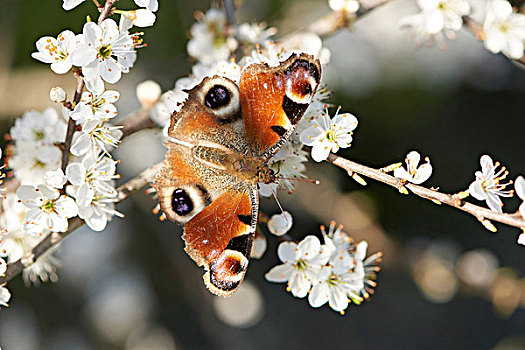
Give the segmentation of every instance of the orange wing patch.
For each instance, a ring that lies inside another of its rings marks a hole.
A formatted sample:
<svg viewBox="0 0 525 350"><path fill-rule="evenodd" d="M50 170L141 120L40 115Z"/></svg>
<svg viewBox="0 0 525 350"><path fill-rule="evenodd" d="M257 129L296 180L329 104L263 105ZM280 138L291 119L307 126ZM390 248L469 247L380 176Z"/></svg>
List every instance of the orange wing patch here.
<svg viewBox="0 0 525 350"><path fill-rule="evenodd" d="M280 135L272 131L271 126L277 125L282 127L286 130L290 129L291 124L282 107L283 98L285 93L284 79L282 75L276 74L272 71L261 71L260 66L256 65L252 65L244 69L240 83L241 105L244 117L246 135L255 146L259 148L257 151L261 151L269 148L280 140Z"/></svg>
<svg viewBox="0 0 525 350"><path fill-rule="evenodd" d="M294 54L277 67L271 67L266 64L253 64L244 69L241 76L239 89L246 136L257 154L266 159L276 153L292 132L311 102L320 81L321 67L319 61L312 56L305 54Z"/></svg>
<svg viewBox="0 0 525 350"><path fill-rule="evenodd" d="M244 217L252 217L252 204L247 190L243 193L230 190L220 196L204 209L185 225L183 237L186 243L185 250L196 263L200 266L205 265L207 266L218 258L225 249L232 238L251 233L252 229L251 224L247 224L246 220L240 221Z"/></svg>

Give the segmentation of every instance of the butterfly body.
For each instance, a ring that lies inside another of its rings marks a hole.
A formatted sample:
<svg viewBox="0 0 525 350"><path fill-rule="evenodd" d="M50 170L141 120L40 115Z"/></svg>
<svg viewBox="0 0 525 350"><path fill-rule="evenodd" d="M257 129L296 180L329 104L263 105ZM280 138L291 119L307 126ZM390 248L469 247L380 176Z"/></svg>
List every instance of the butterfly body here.
<svg viewBox="0 0 525 350"><path fill-rule="evenodd" d="M186 244L185 250L198 265L205 268L204 282L211 292L223 296L229 296L238 288L246 272L257 222L258 206L258 182L269 183L277 181L277 176L267 165L268 160L284 143L311 101L320 80L320 66L318 61L306 54L294 55L277 67L270 67L264 64L252 64L243 70L239 86L229 79L217 76L205 78L201 83L189 91L189 95L180 112L172 116L168 136L166 161L154 184L158 194L161 208L170 220L185 226L183 237Z"/></svg>

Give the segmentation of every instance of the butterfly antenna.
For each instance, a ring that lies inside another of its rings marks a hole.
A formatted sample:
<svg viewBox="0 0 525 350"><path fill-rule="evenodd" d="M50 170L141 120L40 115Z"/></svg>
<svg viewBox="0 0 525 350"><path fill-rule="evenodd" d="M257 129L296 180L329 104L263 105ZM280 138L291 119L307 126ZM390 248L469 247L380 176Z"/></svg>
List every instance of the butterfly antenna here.
<svg viewBox="0 0 525 350"><path fill-rule="evenodd" d="M320 181L316 179L314 181L314 179L296 178L289 178L279 177L278 180L282 180L297 181L312 183L316 185L319 185L320 183Z"/></svg>
<svg viewBox="0 0 525 350"><path fill-rule="evenodd" d="M277 197L277 195L273 188L270 187L272 193L280 209L284 216L284 211Z"/></svg>

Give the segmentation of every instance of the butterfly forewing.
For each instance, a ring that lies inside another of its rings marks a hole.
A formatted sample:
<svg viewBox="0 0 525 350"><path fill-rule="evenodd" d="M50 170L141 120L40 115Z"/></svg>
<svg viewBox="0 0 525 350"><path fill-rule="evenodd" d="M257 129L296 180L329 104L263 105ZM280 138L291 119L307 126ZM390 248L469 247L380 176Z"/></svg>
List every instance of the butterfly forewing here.
<svg viewBox="0 0 525 350"><path fill-rule="evenodd" d="M321 69L319 61L312 56L305 54L292 54L290 58L283 62L277 67L271 67L266 64L253 64L245 68L241 73L240 88L241 103L246 135L250 144L255 148L255 153L267 159L277 152L292 132L311 102L320 81Z"/></svg>

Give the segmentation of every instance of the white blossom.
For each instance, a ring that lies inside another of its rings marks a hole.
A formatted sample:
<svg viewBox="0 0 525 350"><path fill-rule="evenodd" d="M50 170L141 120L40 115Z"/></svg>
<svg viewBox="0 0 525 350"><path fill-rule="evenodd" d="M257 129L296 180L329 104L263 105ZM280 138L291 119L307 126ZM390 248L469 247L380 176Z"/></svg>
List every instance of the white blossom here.
<svg viewBox="0 0 525 350"><path fill-rule="evenodd" d="M463 24L462 16L470 14L471 9L468 0L418 0L417 3L421 10L419 14L408 16L401 20L401 27L411 27L416 38L416 42L420 44L428 42L433 38L442 41L442 31L450 38L454 38L454 32L460 30Z"/></svg>
<svg viewBox="0 0 525 350"><path fill-rule="evenodd" d="M18 141L12 148L13 154L8 163L9 167L12 168L15 176L22 184L38 184L43 182L43 178L46 172L57 168L61 165L62 152L57 146L53 146L42 144L38 144L21 141Z"/></svg>
<svg viewBox="0 0 525 350"><path fill-rule="evenodd" d="M525 31L525 15L513 12L511 4L505 0L494 0L489 3L487 12L483 26L483 30L485 35L484 44L487 49L494 53L501 52L510 58L515 59L520 59L524 53Z"/></svg>
<svg viewBox="0 0 525 350"><path fill-rule="evenodd" d="M122 217L124 216L113 208L117 198L113 197L108 198L100 194L95 194L91 202L87 205L79 208L79 217L84 220L91 229L95 231L102 231L106 226L108 221L115 215Z"/></svg>
<svg viewBox="0 0 525 350"><path fill-rule="evenodd" d="M525 233L521 233L518 238L517 243L521 245L525 245Z"/></svg>
<svg viewBox="0 0 525 350"><path fill-rule="evenodd" d="M351 146L353 130L357 127L358 123L356 117L349 113L339 114L339 108L332 120L328 114L327 110L317 119L312 121L311 126L301 133L300 138L305 145L312 146L312 151L311 156L317 163L327 159L330 152L336 153L341 148L346 148Z"/></svg>
<svg viewBox="0 0 525 350"><path fill-rule="evenodd" d="M71 118L80 124L84 125L88 122L95 121L97 122L106 121L117 116L117 109L113 104L118 101L120 94L116 91L108 90L99 94L87 91L83 92L81 99L74 109L69 114Z"/></svg>
<svg viewBox="0 0 525 350"><path fill-rule="evenodd" d="M320 36L312 32L306 32L302 31L288 36L275 44L276 48L280 48L282 51L281 55L286 58L286 53L307 53L319 59L320 63L323 65L329 63L331 54L330 50L327 47L323 46L323 42ZM268 42L266 52L270 48L272 44Z"/></svg>
<svg viewBox="0 0 525 350"><path fill-rule="evenodd" d="M76 199L76 202L80 208L89 206L93 200L99 196L112 197L116 196L113 180L119 176L115 175L117 162L105 156L97 158L91 153L83 157L81 162L69 164L66 169L66 177L73 186L72 196Z"/></svg>
<svg viewBox="0 0 525 350"><path fill-rule="evenodd" d="M259 47L252 51L250 55L244 57L241 61L244 68L251 64L256 64L263 63L267 64L271 67L277 67L283 61L290 57L294 53L291 51L286 51L283 47L279 47L275 44L270 42L263 48Z"/></svg>
<svg viewBox="0 0 525 350"><path fill-rule="evenodd" d="M161 96L162 92L161 88L159 84L152 80L147 80L137 85L136 89L136 93L137 97L141 104L143 108L149 109L156 103L158 102Z"/></svg>
<svg viewBox="0 0 525 350"><path fill-rule="evenodd" d="M105 19L100 26L93 22L89 22L84 25L83 32L86 44L85 55L91 59L88 64L82 64L83 73L87 80L98 80L100 76L105 82L116 83L121 77L121 73L127 73L134 63L136 59L136 54L133 39L127 32L120 32L115 21L111 19Z"/></svg>
<svg viewBox="0 0 525 350"><path fill-rule="evenodd" d="M11 192L7 192L4 199L1 201L2 215L0 215L0 226L5 229L8 233L4 238L0 244L0 256L6 256L2 255L4 250L6 250L4 244L11 233L23 230L24 220L27 209L23 204L18 201L18 198L15 193Z"/></svg>
<svg viewBox="0 0 525 350"><path fill-rule="evenodd" d="M55 87L50 90L50 100L53 102L57 103L61 103L65 101L66 99L66 94L64 90L60 87Z"/></svg>
<svg viewBox="0 0 525 350"><path fill-rule="evenodd" d="M48 186L57 189L62 189L67 180L64 173L61 168L59 168L54 171L47 171L44 176L44 183Z"/></svg>
<svg viewBox="0 0 525 350"><path fill-rule="evenodd" d="M212 8L204 14L203 18L193 24L190 30L192 38L187 45L187 50L189 55L197 59L200 63L207 64L211 64L215 62L228 59L233 51L237 48L238 44L234 37L229 35L224 12L217 9Z"/></svg>
<svg viewBox="0 0 525 350"><path fill-rule="evenodd" d="M288 289L295 297L302 298L306 296L322 267L327 263L331 253L326 246L322 246L318 238L311 235L305 238L298 244L290 242L282 242L278 248L278 255L283 264L273 267L265 276L268 281L273 282L288 282Z"/></svg>
<svg viewBox="0 0 525 350"><path fill-rule="evenodd" d="M13 169L15 177L23 184L41 184L46 171L57 169L60 165L62 154L61 150L54 144L57 142L64 142L67 126L64 120L58 116L57 112L53 108L48 108L42 113L34 111L27 112L20 118L15 121L15 125L11 128L10 132L11 138L15 141L11 148L12 156L9 160L9 166Z"/></svg>
<svg viewBox="0 0 525 350"><path fill-rule="evenodd" d="M132 23L134 25L138 27L147 27L152 26L155 22L156 18L155 14L151 11L147 9L138 9L140 10L122 11L116 11L123 16L127 17Z"/></svg>
<svg viewBox="0 0 525 350"><path fill-rule="evenodd" d="M152 108L150 112L151 118L157 124L162 127L169 125L171 114L174 112L178 112L182 107L183 102L186 100L188 94L176 88L174 91L170 90L161 95L160 99Z"/></svg>
<svg viewBox="0 0 525 350"><path fill-rule="evenodd" d="M88 154L83 158L82 162L69 164L66 170L66 175L69 181L73 185L68 187L66 192L74 197L79 207L79 217L84 220L89 227L96 231L102 231L106 226L113 215L123 216L114 209L117 193L113 180L119 176L115 174L117 161L103 156L97 159L92 154Z"/></svg>
<svg viewBox="0 0 525 350"><path fill-rule="evenodd" d="M27 209L18 199L15 193L7 191L5 199L1 202L2 208L2 215L0 215L0 224L7 232L0 242L0 257L6 258L8 262L13 262L21 259L25 251L35 244L36 238L33 236L27 235L24 231L25 216Z"/></svg>
<svg viewBox="0 0 525 350"><path fill-rule="evenodd" d="M8 303L11 297L11 293L9 291L5 286L6 285L0 285L0 305L3 306L9 306Z"/></svg>
<svg viewBox="0 0 525 350"><path fill-rule="evenodd" d="M105 122L99 122L95 120L86 122L82 126L82 130L74 134L71 149L71 153L77 156L81 156L90 152L98 155L101 151L108 154L111 147L117 147L122 136L121 126L112 126Z"/></svg>
<svg viewBox="0 0 525 350"><path fill-rule="evenodd" d="M496 168L500 165L497 161L495 165L490 156L486 155L481 157L480 162L482 170L475 173L476 179L469 187L469 193L475 198L479 200L484 200L492 211L501 213L503 204L499 197L510 197L513 195L512 191L506 191L504 190L509 183L500 183L501 180L505 179L508 174L504 166L496 173Z"/></svg>
<svg viewBox="0 0 525 350"><path fill-rule="evenodd" d="M22 185L17 189L17 196L28 209L26 216L26 221L24 225L24 230L28 233L41 235L44 230L48 229L54 232L65 232L68 228L68 219L78 214L78 207L73 199L65 195L61 195L58 191L45 185L40 185L36 188L32 186Z"/></svg>
<svg viewBox="0 0 525 350"><path fill-rule="evenodd" d="M394 176L398 178L402 179L415 184L420 184L424 182L431 176L432 172L432 167L429 158L425 158L426 163L419 165L421 157L417 151L411 151L405 158L406 165L406 169L402 167L394 168Z"/></svg>
<svg viewBox="0 0 525 350"><path fill-rule="evenodd" d="M328 0L330 8L334 11L338 11L348 13L355 13L358 11L359 7L359 2L355 0Z"/></svg>
<svg viewBox="0 0 525 350"><path fill-rule="evenodd" d="M3 258L0 258L0 277L4 276L5 273L7 269L7 264Z"/></svg>
<svg viewBox="0 0 525 350"><path fill-rule="evenodd" d="M267 184L263 183L259 183L259 194L262 196L269 197L280 187L284 188L290 193L292 193L294 189L293 179L298 179L306 177L303 173L306 168L304 163L307 161L306 153L307 152L301 149L302 145L300 142L298 143L290 139L281 148L269 161L268 164L269 168L273 170L277 177L277 183L271 183Z"/></svg>
<svg viewBox="0 0 525 350"><path fill-rule="evenodd" d="M15 120L15 124L10 131L11 138L15 141L22 141L35 144L37 143L52 144L56 142L64 142L67 126L64 120L59 117L55 109L51 108L48 108L41 113L37 111L27 111L22 117Z"/></svg>
<svg viewBox="0 0 525 350"><path fill-rule="evenodd" d="M519 208L519 212L521 216L525 219L525 178L521 175L516 178L514 188L517 195L523 202L521 204Z"/></svg>
<svg viewBox="0 0 525 350"><path fill-rule="evenodd" d="M357 293L364 287L363 278L358 273L351 271L354 266L352 259L349 258L344 260L338 260L331 264L323 267L318 275L316 280L308 297L309 302L312 307L319 307L328 302L330 307L335 311L344 314L344 310L348 307L350 295L357 296Z"/></svg>
<svg viewBox="0 0 525 350"><path fill-rule="evenodd" d="M154 12L158 10L158 0L134 0L136 4L140 7L142 7L146 8L150 11Z"/></svg>
<svg viewBox="0 0 525 350"><path fill-rule="evenodd" d="M353 241L347 233L343 230L343 226L341 225L336 226L335 221L331 221L328 232L327 233L324 225L321 226L321 230L325 243L333 252L330 258L331 261L337 259L341 256L346 254L350 254L351 248Z"/></svg>
<svg viewBox="0 0 525 350"><path fill-rule="evenodd" d="M68 11L74 8L86 0L63 0L63 4L62 6L64 10Z"/></svg>
<svg viewBox="0 0 525 350"><path fill-rule="evenodd" d="M277 236L281 236L287 233L291 229L293 222L292 215L287 211L285 211L280 214L275 214L269 219L267 224L269 231L273 234Z"/></svg>
<svg viewBox="0 0 525 350"><path fill-rule="evenodd" d="M267 248L267 243L265 235L261 234L260 232L256 232L250 256L251 258L260 259L264 254Z"/></svg>
<svg viewBox="0 0 525 350"><path fill-rule="evenodd" d="M66 30L61 32L56 39L49 36L41 37L36 43L36 47L38 51L31 54L32 57L42 62L50 64L50 68L57 74L63 74L69 71L73 65L79 66L87 63L88 58L82 55L78 55L74 56L73 53L81 46L82 36L76 36L71 30Z"/></svg>
<svg viewBox="0 0 525 350"><path fill-rule="evenodd" d="M247 23L242 23L237 26L236 31L236 36L240 41L245 42L252 44L259 44L263 45L267 43L273 35L277 33L277 28L267 28L266 23L257 23L253 24Z"/></svg>

